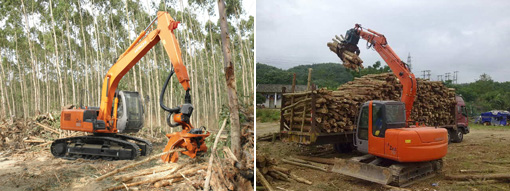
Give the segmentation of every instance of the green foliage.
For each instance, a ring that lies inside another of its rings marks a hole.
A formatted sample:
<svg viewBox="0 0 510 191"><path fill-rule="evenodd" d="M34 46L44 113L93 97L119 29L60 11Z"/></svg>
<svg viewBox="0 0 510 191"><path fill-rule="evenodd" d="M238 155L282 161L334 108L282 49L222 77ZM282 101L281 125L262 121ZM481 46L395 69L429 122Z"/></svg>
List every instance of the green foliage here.
<svg viewBox="0 0 510 191"><path fill-rule="evenodd" d="M265 122L274 122L279 121L280 117L280 110L278 109L257 109L256 112L257 121L260 122L264 123Z"/></svg>
<svg viewBox="0 0 510 191"><path fill-rule="evenodd" d="M262 84L292 84L292 74L296 72L296 83L299 85L306 85L308 76L308 68L312 68L312 82L320 87L325 87L329 89L335 89L342 84L352 80L356 77L363 76L369 74L375 74L391 72L391 69L387 66L382 66L380 61L378 61L372 65L360 70L359 73L345 68L341 64L335 63L324 63L308 65L302 65L291 68L287 70L283 70L275 67L260 63L257 63L256 70L257 68L257 83Z"/></svg>
<svg viewBox="0 0 510 191"><path fill-rule="evenodd" d="M292 73L286 71L275 67L260 63L257 63L256 67L257 75L256 74L257 83L262 84L290 84L292 80Z"/></svg>
<svg viewBox="0 0 510 191"><path fill-rule="evenodd" d="M448 87L455 88L457 94L461 94L466 102L469 116L479 115L482 112L493 110L506 110L510 108L510 82L496 82L492 80L490 76L486 74L482 74L478 80L474 82L465 84L447 84Z"/></svg>
<svg viewBox="0 0 510 191"><path fill-rule="evenodd" d="M303 65L297 66L286 70L291 73L296 73L296 84L306 85L308 80L308 68L312 68L312 83L315 84L321 88L325 87L329 89L335 89L342 84L352 80L353 78L349 71L339 64L335 63L320 63L322 64Z"/></svg>
<svg viewBox="0 0 510 191"><path fill-rule="evenodd" d="M359 77L364 76L370 74L375 74L386 73L391 72L391 69L386 65L382 66L381 62L380 61L376 61L372 66L369 66L360 70L359 72L353 71L352 70L350 71L353 76L355 77Z"/></svg>
<svg viewBox="0 0 510 191"><path fill-rule="evenodd" d="M256 104L262 104L266 101L266 97L259 93L257 93L256 96Z"/></svg>

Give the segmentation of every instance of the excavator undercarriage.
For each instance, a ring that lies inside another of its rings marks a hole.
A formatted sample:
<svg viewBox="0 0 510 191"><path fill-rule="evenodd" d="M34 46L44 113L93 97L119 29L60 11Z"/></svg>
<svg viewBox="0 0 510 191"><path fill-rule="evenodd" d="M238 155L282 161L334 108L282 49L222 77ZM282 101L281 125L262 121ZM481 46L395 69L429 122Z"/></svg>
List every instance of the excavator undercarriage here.
<svg viewBox="0 0 510 191"><path fill-rule="evenodd" d="M345 160L338 159L335 163L331 171L353 177L381 184L390 185L401 187L406 187L418 181L432 177L442 168L442 159L424 162L406 163L401 163L387 159L379 158L369 154Z"/></svg>
<svg viewBox="0 0 510 191"><path fill-rule="evenodd" d="M55 140L51 146L51 151L54 156L60 158L71 159L71 160L79 158L92 159L117 160L132 160L139 156L146 156L150 154L152 150L152 145L149 141L139 138L125 135L113 134L95 134L95 135L72 137Z"/></svg>

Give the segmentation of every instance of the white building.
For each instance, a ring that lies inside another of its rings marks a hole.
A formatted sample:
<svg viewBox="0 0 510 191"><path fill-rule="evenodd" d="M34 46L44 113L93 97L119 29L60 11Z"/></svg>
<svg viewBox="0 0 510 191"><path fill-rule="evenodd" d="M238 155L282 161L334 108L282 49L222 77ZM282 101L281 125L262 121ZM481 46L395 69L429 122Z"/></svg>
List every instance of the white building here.
<svg viewBox="0 0 510 191"><path fill-rule="evenodd" d="M285 87L287 93L291 91L291 89L292 85L278 84L257 84L256 91L259 95L259 93L263 95L266 99L264 103L262 104L264 108L280 108L281 106L282 91L282 87ZM305 85L296 85L295 88L295 92L301 92L306 90L307 86Z"/></svg>

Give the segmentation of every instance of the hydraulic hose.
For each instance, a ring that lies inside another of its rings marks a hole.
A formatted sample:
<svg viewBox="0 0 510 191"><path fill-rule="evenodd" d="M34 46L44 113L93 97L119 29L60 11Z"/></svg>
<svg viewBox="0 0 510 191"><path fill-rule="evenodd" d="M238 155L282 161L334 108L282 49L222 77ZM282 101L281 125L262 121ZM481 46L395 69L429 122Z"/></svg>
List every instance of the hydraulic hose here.
<svg viewBox="0 0 510 191"><path fill-rule="evenodd" d="M160 94L160 100L159 98L160 106L163 110L172 113L170 114L179 112L180 108L178 106L174 108L168 108L168 107L164 105L163 100L166 89L170 80L170 79L174 73L173 66L163 86L162 90Z"/></svg>

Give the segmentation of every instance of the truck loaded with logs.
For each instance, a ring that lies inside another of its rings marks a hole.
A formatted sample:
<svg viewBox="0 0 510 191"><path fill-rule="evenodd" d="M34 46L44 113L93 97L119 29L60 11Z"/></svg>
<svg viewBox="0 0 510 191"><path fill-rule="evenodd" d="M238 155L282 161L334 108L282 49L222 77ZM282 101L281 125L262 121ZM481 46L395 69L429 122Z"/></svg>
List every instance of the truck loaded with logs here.
<svg viewBox="0 0 510 191"><path fill-rule="evenodd" d="M345 160L338 159L331 171L377 183L401 186L409 185L418 180L433 176L442 166L442 159L446 154L449 141L461 142L464 134L469 133L468 121L465 111L465 104L461 96L456 96L454 90L446 87L441 83L416 78L407 65L393 51L383 35L369 29L365 30L357 23L354 28L348 31L345 39L339 37L327 46L341 58L346 68L357 70L362 67L357 44L360 38L367 40L369 47L374 47L391 69L393 73L367 75L356 79L341 86L335 91L320 89L303 92L284 92L282 102L280 122L280 135L284 141L294 142L311 145L322 144L334 144L335 151L350 152L354 148L366 155Z"/></svg>

